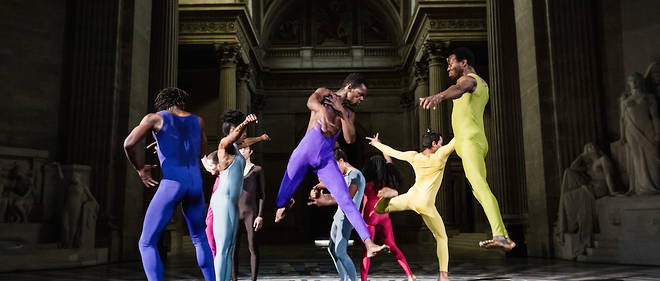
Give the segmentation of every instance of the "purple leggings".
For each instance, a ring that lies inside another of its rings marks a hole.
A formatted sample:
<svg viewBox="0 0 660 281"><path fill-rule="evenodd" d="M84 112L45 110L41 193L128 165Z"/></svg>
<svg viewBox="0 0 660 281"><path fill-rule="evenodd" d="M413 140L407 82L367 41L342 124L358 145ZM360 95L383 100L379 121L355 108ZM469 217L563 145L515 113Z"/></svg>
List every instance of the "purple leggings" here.
<svg viewBox="0 0 660 281"><path fill-rule="evenodd" d="M285 174L281 183L277 198L277 207L280 208L285 206L288 202L308 171L312 169L317 175L334 197L339 206L355 229L363 241L371 237L364 221L360 213L354 204L348 192L348 188L344 178L334 158L334 144L340 131L332 138L328 138L322 135L319 128L315 128L307 131L304 137L292 154L289 160Z"/></svg>

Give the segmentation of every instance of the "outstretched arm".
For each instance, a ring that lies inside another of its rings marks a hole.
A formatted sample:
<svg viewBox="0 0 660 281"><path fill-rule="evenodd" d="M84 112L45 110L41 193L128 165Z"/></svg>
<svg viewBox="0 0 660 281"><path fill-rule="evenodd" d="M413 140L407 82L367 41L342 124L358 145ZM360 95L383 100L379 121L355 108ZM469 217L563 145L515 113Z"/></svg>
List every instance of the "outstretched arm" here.
<svg viewBox="0 0 660 281"><path fill-rule="evenodd" d="M457 80L456 84L451 86L443 92L424 98L420 98L420 106L425 109L436 108L437 104L444 100L449 99L455 99L459 98L464 94L473 92L476 87L477 83L476 79L472 77L468 76L462 76Z"/></svg>
<svg viewBox="0 0 660 281"><path fill-rule="evenodd" d="M242 123L230 130L229 134L222 138L218 146L218 152L223 151L228 153L232 153L228 150L232 149L233 144L237 141L244 132L250 122L258 122L256 115L250 113ZM219 153L218 155L219 159L221 156Z"/></svg>
<svg viewBox="0 0 660 281"><path fill-rule="evenodd" d="M148 187L158 186L158 182L151 177L151 169L153 166L144 164L144 159L140 159L137 155L136 147L139 142L143 140L150 131L158 131L162 126L162 116L155 113L147 115L143 118L138 126L134 128L124 141L124 147L125 153L129 161L138 173L143 183Z"/></svg>
<svg viewBox="0 0 660 281"><path fill-rule="evenodd" d="M266 134L262 134L262 135L258 137L246 138L244 141L237 145L239 149L242 148L250 146L261 141L270 141L270 137Z"/></svg>
<svg viewBox="0 0 660 281"><path fill-rule="evenodd" d="M379 134L378 133L373 137L366 137L367 140L369 140L371 145L378 149L383 153L393 157L404 161L411 162L414 156L418 153L414 151L408 151L404 152L398 151L386 145L382 144L378 138Z"/></svg>

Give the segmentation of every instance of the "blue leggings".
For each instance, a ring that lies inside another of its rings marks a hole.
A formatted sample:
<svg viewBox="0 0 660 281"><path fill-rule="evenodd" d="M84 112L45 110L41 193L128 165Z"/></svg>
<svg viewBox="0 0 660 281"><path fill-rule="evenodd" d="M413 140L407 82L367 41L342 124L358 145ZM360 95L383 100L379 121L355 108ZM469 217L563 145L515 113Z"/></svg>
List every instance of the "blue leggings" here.
<svg viewBox="0 0 660 281"><path fill-rule="evenodd" d="M205 213L205 203L201 186L190 186L184 185L180 182L166 179L162 179L155 195L149 205L144 220L142 233L139 242L139 247L142 258L143 267L147 276L148 280L163 280L163 266L157 248L158 241L162 231L169 221L177 203L182 202L183 214L187 223L192 241L196 249L197 261L206 281L215 280L213 265L213 257L206 238L204 217Z"/></svg>
<svg viewBox="0 0 660 281"><path fill-rule="evenodd" d="M338 219L336 217L333 221L330 234L330 239L328 247L328 250L332 258L339 275L341 281L351 280L352 281L357 281L357 273L353 261L347 253L348 240L353 229L353 227L349 221L345 219Z"/></svg>

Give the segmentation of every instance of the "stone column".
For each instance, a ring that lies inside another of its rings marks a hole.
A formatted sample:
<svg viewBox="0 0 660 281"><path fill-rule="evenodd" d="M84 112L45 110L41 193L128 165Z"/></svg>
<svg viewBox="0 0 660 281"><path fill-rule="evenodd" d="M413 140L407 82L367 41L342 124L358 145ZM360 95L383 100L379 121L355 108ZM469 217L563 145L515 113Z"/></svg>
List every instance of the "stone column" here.
<svg viewBox="0 0 660 281"><path fill-rule="evenodd" d="M156 95L160 89L168 87L177 87L178 49L179 21L178 0L166 0L164 1L154 1L152 23L150 74L150 95Z"/></svg>
<svg viewBox="0 0 660 281"><path fill-rule="evenodd" d="M218 110L218 114L220 114L217 131L218 137L223 135L221 127L223 113L230 109L237 109L236 88L236 80L237 56L239 49L238 44L228 43L224 43L222 44L215 44L216 56L219 62L220 72L219 99L220 103L219 102L220 107Z"/></svg>
<svg viewBox="0 0 660 281"><path fill-rule="evenodd" d="M249 87L249 82L251 74L251 70L249 65L242 64L238 66L237 96L238 94L237 103L237 108L246 114L251 113L250 104L251 95Z"/></svg>
<svg viewBox="0 0 660 281"><path fill-rule="evenodd" d="M426 59L415 63L415 77L417 81L417 85L414 96L415 102L419 101L419 98L427 97L429 93L428 78L428 63ZM418 113L418 133L419 145L421 148L421 137L426 131L429 126L429 111L416 106L416 110Z"/></svg>
<svg viewBox="0 0 660 281"><path fill-rule="evenodd" d="M446 50L447 42L428 42L424 44L429 56L429 96L439 93L447 88L448 76L446 69ZM451 131L450 127L451 101L444 101L434 110L429 110L430 118L430 122L429 127L434 131L439 132L444 136L448 136Z"/></svg>
<svg viewBox="0 0 660 281"><path fill-rule="evenodd" d="M489 98L488 109L485 118L485 124L489 147L486 159L488 174L488 179L492 192L498 200L502 215L510 215L520 217L527 212L522 133L522 125L520 109L520 90L518 80L518 71L515 29L509 28L514 25L513 0L487 0L487 18L489 73Z"/></svg>

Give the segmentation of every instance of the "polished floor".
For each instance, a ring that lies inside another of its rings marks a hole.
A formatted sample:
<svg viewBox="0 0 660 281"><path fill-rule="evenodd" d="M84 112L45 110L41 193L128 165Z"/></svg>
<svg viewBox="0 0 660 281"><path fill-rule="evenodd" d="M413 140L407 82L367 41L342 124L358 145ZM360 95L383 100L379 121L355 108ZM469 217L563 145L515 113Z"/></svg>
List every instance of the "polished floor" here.
<svg viewBox="0 0 660 281"><path fill-rule="evenodd" d="M450 280L660 280L660 268L656 267L582 263L559 260L528 258L504 258L472 253L453 251L450 264ZM335 269L325 249L321 247L295 245L265 246L261 247L262 259L259 280L338 280ZM137 262L122 263L72 269L19 272L0 274L0 280L22 281L47 280L145 280L141 264ZM434 245L404 245L400 246L418 280L436 280L438 271ZM201 273L195 265L195 260L191 252L187 251L182 256L170 257L165 267L165 280L202 280ZM368 280L404 280L405 274L391 256L378 256L372 260L371 273ZM249 269L247 252L241 251L244 262L240 265L239 280L247 280ZM360 263L360 247L351 247L351 254L356 264Z"/></svg>

